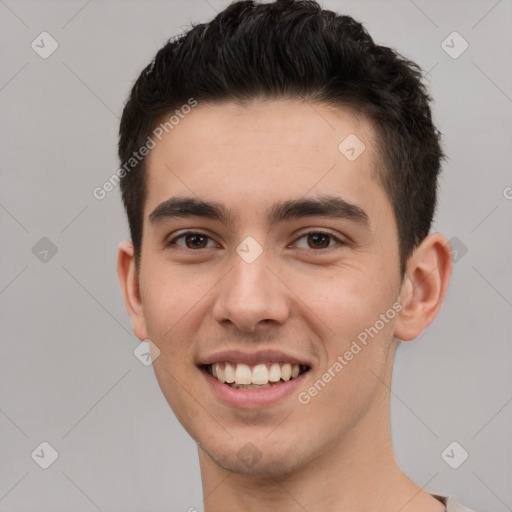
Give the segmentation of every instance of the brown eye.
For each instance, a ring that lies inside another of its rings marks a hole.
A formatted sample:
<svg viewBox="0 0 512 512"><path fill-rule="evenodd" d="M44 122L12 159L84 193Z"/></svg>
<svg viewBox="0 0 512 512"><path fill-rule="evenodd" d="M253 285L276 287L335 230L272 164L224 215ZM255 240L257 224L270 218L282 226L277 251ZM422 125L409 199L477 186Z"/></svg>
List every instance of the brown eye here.
<svg viewBox="0 0 512 512"><path fill-rule="evenodd" d="M308 234L307 237L309 245L313 248L325 248L329 246L329 244L330 236L326 234L322 233L315 233L313 234Z"/></svg>
<svg viewBox="0 0 512 512"><path fill-rule="evenodd" d="M188 249L203 249L208 247L207 244L210 239L210 237L201 233L191 232L186 232L170 241L168 245L176 245L183 248ZM178 243L176 241L184 239L184 246L182 243Z"/></svg>
<svg viewBox="0 0 512 512"><path fill-rule="evenodd" d="M185 238L185 243L188 248L203 248L207 245L204 244L208 237L205 236L200 234L188 234Z"/></svg>
<svg viewBox="0 0 512 512"><path fill-rule="evenodd" d="M298 247L302 249L326 249L335 245L344 245L343 241L331 234L326 232L316 231L311 231L302 235L298 240L306 239L306 244L297 244ZM338 242L336 243L332 243L330 242Z"/></svg>

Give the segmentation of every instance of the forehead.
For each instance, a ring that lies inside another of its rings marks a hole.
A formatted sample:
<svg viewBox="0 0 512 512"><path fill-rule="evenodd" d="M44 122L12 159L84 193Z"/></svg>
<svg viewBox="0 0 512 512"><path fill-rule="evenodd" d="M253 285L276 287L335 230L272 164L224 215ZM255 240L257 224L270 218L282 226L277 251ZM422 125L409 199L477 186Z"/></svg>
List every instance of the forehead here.
<svg viewBox="0 0 512 512"><path fill-rule="evenodd" d="M173 196L192 196L229 205L238 221L245 211L253 222L259 213L276 202L313 195L337 195L351 203L363 203L372 216L382 214L383 207L389 213L390 206L375 173L378 158L372 124L364 117L348 109L330 107L326 105L290 100L275 100L242 105L235 103L200 104L180 120L157 144L147 157L147 181L145 218L162 202Z"/></svg>

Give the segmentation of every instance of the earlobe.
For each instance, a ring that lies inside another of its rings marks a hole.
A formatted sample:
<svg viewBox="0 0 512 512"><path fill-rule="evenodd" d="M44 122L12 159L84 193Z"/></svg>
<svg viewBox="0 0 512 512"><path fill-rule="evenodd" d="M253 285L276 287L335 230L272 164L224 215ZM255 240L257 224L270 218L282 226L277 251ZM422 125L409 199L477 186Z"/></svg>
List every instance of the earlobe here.
<svg viewBox="0 0 512 512"><path fill-rule="evenodd" d="M126 308L131 319L134 333L140 340L144 340L148 338L147 331L139 285L139 281L136 270L133 243L126 241L120 243L118 247L117 270L120 283L122 290Z"/></svg>
<svg viewBox="0 0 512 512"><path fill-rule="evenodd" d="M447 292L453 265L451 248L447 238L437 232L427 236L415 250L409 259L400 296L402 308L395 325L394 336L402 341L408 341L416 338L433 322L441 307Z"/></svg>

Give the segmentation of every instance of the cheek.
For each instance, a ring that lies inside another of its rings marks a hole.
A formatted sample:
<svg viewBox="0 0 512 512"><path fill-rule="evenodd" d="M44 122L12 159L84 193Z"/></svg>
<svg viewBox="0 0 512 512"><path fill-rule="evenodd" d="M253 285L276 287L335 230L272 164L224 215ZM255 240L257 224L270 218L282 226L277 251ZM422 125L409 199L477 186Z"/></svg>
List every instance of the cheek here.
<svg viewBox="0 0 512 512"><path fill-rule="evenodd" d="M190 328L191 322L195 322L194 317L199 300L202 295L196 288L193 281L185 279L184 273L164 271L154 265L155 271L150 275L146 275L146 283L143 299L144 314L146 321L148 337L154 342L160 351L158 356L153 362L153 370L164 396L177 417L187 425L190 415L194 415L194 404L189 402L190 397L183 387L188 388L195 377L196 367L188 363L192 360L194 330Z"/></svg>
<svg viewBox="0 0 512 512"><path fill-rule="evenodd" d="M200 294L199 285L190 275L189 271L176 267L172 268L171 265L154 258L154 261L148 262L142 291L142 300L144 308L144 313L150 329L160 338L164 337L165 333L175 324L185 317L198 299L196 295Z"/></svg>
<svg viewBox="0 0 512 512"><path fill-rule="evenodd" d="M326 371L342 358L343 370L334 371L337 382L344 380L343 387L364 386L359 380L364 376L364 381L368 381L367 377L374 377L369 372L370 368L380 376L384 370L392 340L394 324L396 320L394 286L389 282L378 282L377 277L365 271L364 268L352 268L338 269L337 275L323 276L319 273L315 276L303 277L294 290L301 299L301 309L297 315L314 323L318 326L317 334L323 346L322 371Z"/></svg>
<svg viewBox="0 0 512 512"><path fill-rule="evenodd" d="M339 322L337 335L324 340L326 351L326 361L307 385L299 390L298 400L304 410L306 424L308 418L324 418L324 432L328 438L330 432L334 434L347 431L363 417L384 389L383 382L389 369L392 343L390 343L394 320L384 323L380 330L375 327L376 320L367 320L368 315L361 315L357 318L353 317L348 323Z"/></svg>
<svg viewBox="0 0 512 512"><path fill-rule="evenodd" d="M357 266L341 266L330 272L320 271L313 273L302 274L294 280L293 291L300 300L295 303L299 306L303 304L304 313L308 308L315 313L323 326L327 338L335 338L343 342L356 335L365 327L374 323L380 313L388 307L389 295L386 286L381 283L376 283L376 279L369 271L369 267Z"/></svg>

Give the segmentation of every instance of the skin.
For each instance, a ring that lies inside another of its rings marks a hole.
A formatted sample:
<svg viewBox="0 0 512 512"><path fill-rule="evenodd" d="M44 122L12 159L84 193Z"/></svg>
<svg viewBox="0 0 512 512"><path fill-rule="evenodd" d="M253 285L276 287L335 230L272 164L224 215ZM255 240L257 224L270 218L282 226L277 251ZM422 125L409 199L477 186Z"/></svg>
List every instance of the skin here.
<svg viewBox="0 0 512 512"><path fill-rule="evenodd" d="M136 274L132 243L124 242L119 246L118 273L135 335L141 340L150 339L160 352L152 364L160 386L175 415L198 445L206 512L272 510L278 503L280 511L363 511L400 512L444 511L444 505L404 475L393 456L390 427L390 386L397 339L408 341L418 337L437 315L446 294L452 268L450 243L442 234L431 233L408 259L405 279L400 277L397 228L389 199L372 170L380 157L374 149L374 133L371 123L348 109L284 99L240 105L233 103L197 105L148 155L148 186L145 206L140 274ZM197 365L201 358L219 350L235 348L247 352L273 347L307 359L311 367L297 391L307 391L350 346L357 335L376 322L398 300L402 310L306 405L300 403L295 392L273 405L257 408L232 407L220 401L212 392ZM368 214L369 226L345 219L310 216L268 226L265 211L276 201L323 195L339 196L363 209ZM179 194L224 203L237 217L233 225L198 217L149 221L149 215L161 202ZM348 134L356 134L367 148L355 161L349 161L337 148ZM235 250L248 235L258 241L264 252L249 265ZM165 245L185 230L197 231L210 237L199 249L182 237L175 245ZM249 465L236 455L249 441L260 459ZM327 232L332 236L320 249L304 232Z"/></svg>

